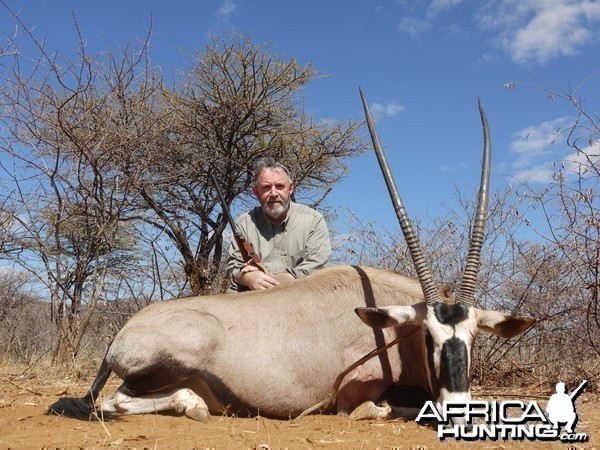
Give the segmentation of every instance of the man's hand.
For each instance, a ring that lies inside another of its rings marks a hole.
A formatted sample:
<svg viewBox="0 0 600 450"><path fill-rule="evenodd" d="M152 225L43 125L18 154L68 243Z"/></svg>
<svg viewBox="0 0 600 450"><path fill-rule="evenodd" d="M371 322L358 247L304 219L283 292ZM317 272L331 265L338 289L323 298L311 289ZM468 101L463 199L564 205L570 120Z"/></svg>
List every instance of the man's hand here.
<svg viewBox="0 0 600 450"><path fill-rule="evenodd" d="M268 276L257 267L251 264L248 264L241 270L237 276L237 280L238 284L242 285L252 290L270 289L283 283L294 279L293 275L286 272L275 274L274 277Z"/></svg>

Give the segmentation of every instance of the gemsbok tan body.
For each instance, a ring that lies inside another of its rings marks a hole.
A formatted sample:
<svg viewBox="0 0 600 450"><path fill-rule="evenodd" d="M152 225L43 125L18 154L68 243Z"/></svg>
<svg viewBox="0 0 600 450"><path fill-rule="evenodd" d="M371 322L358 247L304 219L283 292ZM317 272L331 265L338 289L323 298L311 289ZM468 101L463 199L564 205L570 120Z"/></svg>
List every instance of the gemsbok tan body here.
<svg viewBox="0 0 600 450"><path fill-rule="evenodd" d="M89 392L82 399L62 398L50 407L50 412L86 419L94 412L101 391L112 371L124 382L113 394L101 400L98 414L137 414L173 410L200 421L216 414L260 415L281 419L293 418L325 398L340 373L372 350L403 336L399 343L362 364L344 377L333 402L324 412L348 414L364 402L376 402L392 384L423 387L440 404L446 400L470 400L469 376L471 348L478 329L508 338L521 333L535 322L531 318L480 310L474 307L474 292L487 210L490 156L489 132L482 109L485 145L478 208L462 285L456 301L442 297L430 274L421 249L397 192L375 132L364 96L363 102L375 148L418 274L418 280L389 271L359 266L336 266L324 269L308 277L265 291L177 299L154 304L135 314L117 335L110 346Z"/></svg>

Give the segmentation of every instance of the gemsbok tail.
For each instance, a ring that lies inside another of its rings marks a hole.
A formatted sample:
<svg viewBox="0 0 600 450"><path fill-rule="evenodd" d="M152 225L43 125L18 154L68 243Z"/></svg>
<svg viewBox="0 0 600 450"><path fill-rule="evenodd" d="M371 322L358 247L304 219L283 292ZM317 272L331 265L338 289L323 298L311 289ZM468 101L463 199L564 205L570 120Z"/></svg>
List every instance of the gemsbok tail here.
<svg viewBox="0 0 600 450"><path fill-rule="evenodd" d="M81 398L75 398L63 397L51 405L45 414L55 414L67 417L84 420L88 420L93 417L95 410L95 402L100 392L106 383L111 373L111 371L105 358L104 358L99 369L98 373L87 394ZM104 418L107 418L105 414Z"/></svg>

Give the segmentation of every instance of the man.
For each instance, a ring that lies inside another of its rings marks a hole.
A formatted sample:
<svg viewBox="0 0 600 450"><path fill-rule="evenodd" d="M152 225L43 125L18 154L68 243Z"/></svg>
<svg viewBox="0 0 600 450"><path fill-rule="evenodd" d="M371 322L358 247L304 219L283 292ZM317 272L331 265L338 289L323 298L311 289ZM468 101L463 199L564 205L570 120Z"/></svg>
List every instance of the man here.
<svg viewBox="0 0 600 450"><path fill-rule="evenodd" d="M230 292L273 288L281 283L306 276L325 265L329 259L331 251L328 229L323 216L318 212L306 206L291 201L294 187L289 171L282 165L271 158L264 158L256 165L253 192L261 204L245 213L236 222L238 228L273 274L273 278L260 270L252 262L246 263L242 258L239 248L233 242L229 250L228 268L231 278Z"/></svg>
<svg viewBox="0 0 600 450"><path fill-rule="evenodd" d="M573 427L577 420L577 416L573 402L574 392L571 396L566 393L565 384L561 382L556 384L556 393L551 396L547 405L546 409L548 413L548 417L553 424L553 429L558 429L560 423L566 423L566 429L567 433L573 433Z"/></svg>

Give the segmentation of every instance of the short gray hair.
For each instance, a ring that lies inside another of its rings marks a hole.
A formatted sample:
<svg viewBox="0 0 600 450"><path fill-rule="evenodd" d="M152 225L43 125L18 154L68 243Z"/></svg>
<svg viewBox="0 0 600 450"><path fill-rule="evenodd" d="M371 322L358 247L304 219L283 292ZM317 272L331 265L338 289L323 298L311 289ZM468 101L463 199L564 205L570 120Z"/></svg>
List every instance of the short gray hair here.
<svg viewBox="0 0 600 450"><path fill-rule="evenodd" d="M289 181L291 182L292 178L289 170L285 166L278 162L272 157L265 157L260 159L255 163L254 168L254 184L258 183L258 179L263 170L269 169L272 170L282 170L287 176Z"/></svg>

